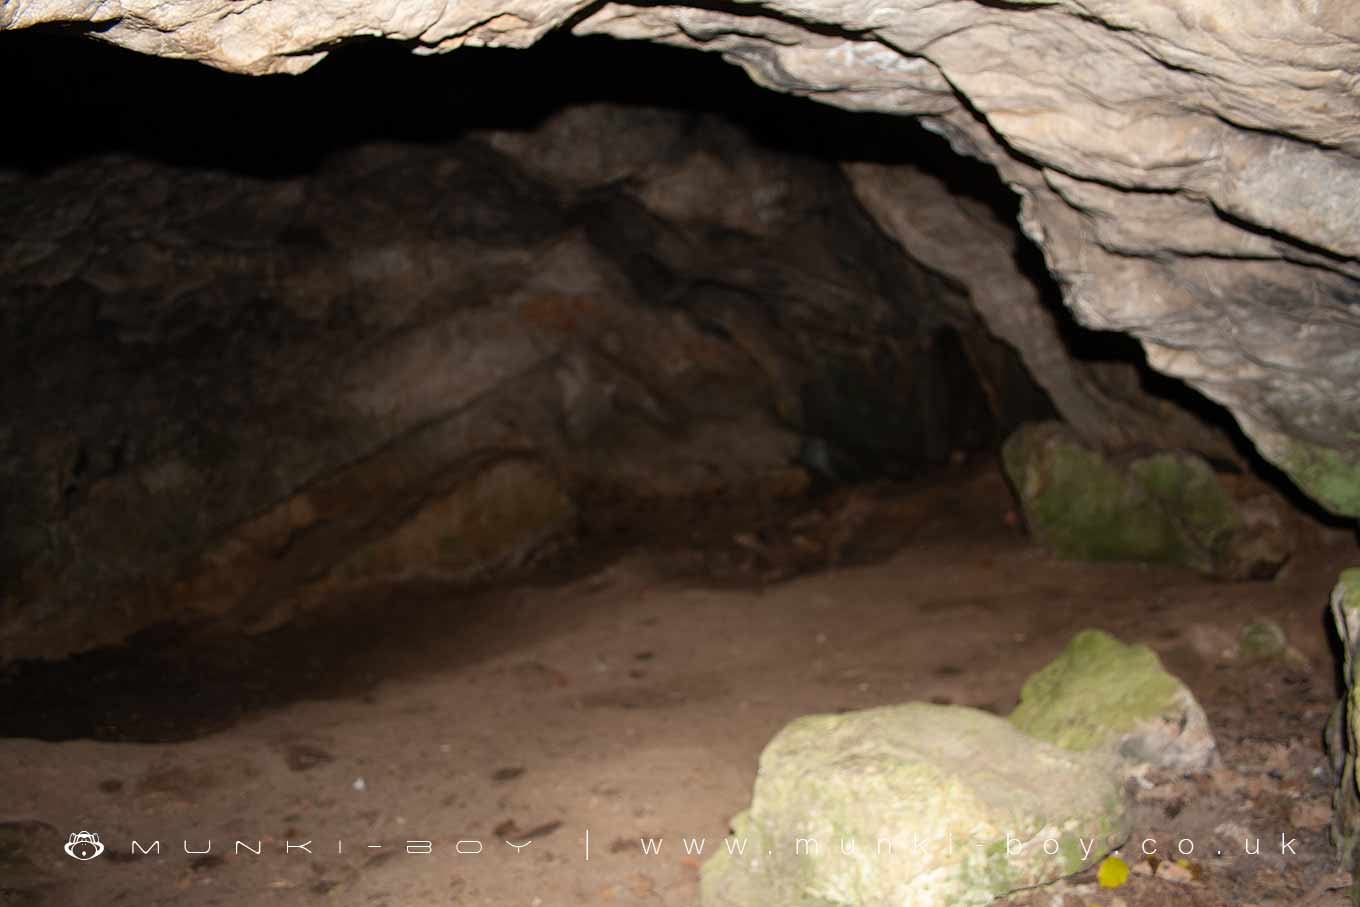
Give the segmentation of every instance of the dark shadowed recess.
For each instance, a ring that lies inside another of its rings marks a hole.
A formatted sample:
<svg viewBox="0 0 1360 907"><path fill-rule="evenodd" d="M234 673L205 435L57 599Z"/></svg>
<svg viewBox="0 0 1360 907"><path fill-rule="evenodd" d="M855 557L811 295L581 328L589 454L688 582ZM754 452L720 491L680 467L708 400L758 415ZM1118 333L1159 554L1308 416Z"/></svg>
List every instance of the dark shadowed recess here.
<svg viewBox="0 0 1360 907"><path fill-rule="evenodd" d="M961 190L1008 196L989 167L957 157L944 142L909 118L852 113L758 87L738 68L711 54L609 38L552 35L528 50L469 48L438 56L415 56L406 43L376 39L348 41L306 74L256 77L226 73L195 62L148 57L62 30L37 28L0 34L0 75L6 84L28 86L6 115L22 138L0 147L0 166L39 169L88 155L117 152L188 166L229 169L265 177L307 172L333 150L372 141L445 143L470 128L528 129L563 107L586 102L611 102L724 114L745 126L760 142L830 160L906 160L956 175L951 182Z"/></svg>
<svg viewBox="0 0 1360 907"><path fill-rule="evenodd" d="M85 739L131 742L169 742L191 740L228 728L249 714L299 701L347 698L377 705L374 689L380 679L421 669L438 660L444 668L466 666L497 651L512 625L532 619L521 600L491 591L465 593L460 604L457 635L447 632L447 588L400 589L401 617L390 621L374 615L392 604L381 600L322 621L300 621L259 637L186 640L181 629L169 627L143 631L122 644L81 653L60 661L21 662L0 669L0 737L20 737L54 741Z"/></svg>

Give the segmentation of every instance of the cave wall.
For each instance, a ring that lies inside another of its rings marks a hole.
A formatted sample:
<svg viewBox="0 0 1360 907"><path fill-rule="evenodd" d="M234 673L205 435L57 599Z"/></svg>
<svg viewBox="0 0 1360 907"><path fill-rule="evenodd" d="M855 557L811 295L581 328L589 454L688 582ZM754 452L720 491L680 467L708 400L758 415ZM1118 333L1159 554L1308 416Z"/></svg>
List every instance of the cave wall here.
<svg viewBox="0 0 1360 907"><path fill-rule="evenodd" d="M1042 250L1072 312L1086 326L1129 333L1141 342L1153 368L1182 379L1231 411L1258 449L1315 499L1337 514L1360 516L1360 313L1355 304L1360 258L1360 131L1355 70L1360 22L1341 1L1244 5L1223 1L958 2L707 4L704 8L538 0L453 4L388 0L124 2L115 6L60 0L21 0L0 11L0 29L61 22L88 28L100 38L147 53L194 59L243 73L303 72L346 38L377 36L403 41L416 53L439 53L467 46L526 47L554 29L655 41L718 52L764 85L854 110L920 115L961 153L990 162L1022 199L1021 224ZM1105 443L1125 441L1127 432L1097 419L1086 431ZM1078 386L1070 410L1093 409Z"/></svg>
<svg viewBox="0 0 1360 907"><path fill-rule="evenodd" d="M322 604L340 606L395 583L446 583L455 588L502 577L573 543L602 543L599 512L633 507L658 524L682 501L795 500L815 481L901 476L949 463L961 451L994 449L1019 422L1053 412L1017 357L976 319L964 286L906 256L865 212L837 162L761 145L743 128L711 113L597 103L567 107L530 129L470 128L438 142L370 141L331 152L314 168L272 177L109 152L0 180L0 338L7 420L0 444L0 662L86 650L169 620L229 632L266 630Z"/></svg>

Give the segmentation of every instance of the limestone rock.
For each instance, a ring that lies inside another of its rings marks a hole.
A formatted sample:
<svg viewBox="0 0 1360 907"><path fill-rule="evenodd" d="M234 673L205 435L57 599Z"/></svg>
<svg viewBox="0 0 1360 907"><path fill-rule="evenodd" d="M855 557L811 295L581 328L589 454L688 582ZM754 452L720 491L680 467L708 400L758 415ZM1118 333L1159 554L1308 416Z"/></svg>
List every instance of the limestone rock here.
<svg viewBox="0 0 1360 907"><path fill-rule="evenodd" d="M1025 274L1012 224L1002 221L994 205L963 193L941 176L913 166L855 162L843 165L863 206L911 257L955 279L969 289L969 300L988 328L1018 351L1028 370L1046 391L1066 423L1086 443L1098 449L1120 449L1153 437L1166 446L1186 446L1229 461L1235 457L1229 439L1193 417L1189 412L1146 392L1135 369L1115 369L1116 363L1081 363L1067 352L1059 322L1043 297L1043 287Z"/></svg>
<svg viewBox="0 0 1360 907"><path fill-rule="evenodd" d="M1190 773L1206 772L1218 762L1216 744L1204 712L1187 687L1164 669L1156 654L1146 646L1124 644L1101 630L1088 630L1078 634L1055 660L1026 680L1021 692L1020 702L1008 720L1025 733L1078 752L1110 751L1126 762Z"/></svg>
<svg viewBox="0 0 1360 907"><path fill-rule="evenodd" d="M751 807L733 820L733 837L702 868L701 895L703 907L977 907L1013 890L1045 883L1088 867L1122 842L1128 833L1122 786L1103 759L1075 753L1033 739L990 713L960 707L913 703L835 715L816 715L797 719L774 737L761 756Z"/></svg>
<svg viewBox="0 0 1360 907"><path fill-rule="evenodd" d="M1356 845L1360 842L1360 693L1357 689L1357 666L1360 662L1360 568L1351 568L1342 572L1332 594L1330 606L1334 623L1344 651L1343 676L1345 691L1327 726L1326 739L1329 755L1338 773L1338 786L1333 798L1334 811L1331 836L1343 865L1358 877L1351 894L1353 901L1360 902L1360 876Z"/></svg>
<svg viewBox="0 0 1360 907"><path fill-rule="evenodd" d="M989 161L1022 198L1021 223L1063 285L1065 304L1090 328L1125 331L1139 338L1153 367L1185 381L1229 409L1258 448L1319 502L1339 514L1360 515L1360 356L1360 315L1354 302L1360 282L1360 211L1350 202L1360 186L1360 97L1353 89L1352 63L1360 53L1360 25L1346 0L1247 6L1230 0L965 3L790 0L732 11L681 5L586 4L580 0L333 0L321 11L307 0L244 4L231 0L127 0L115 5L69 0L18 0L0 7L0 30L55 22L84 26L99 38L147 53L197 60L245 73L303 72L353 36L392 38L425 55L470 46L526 47L567 22L575 34L605 34L718 52L766 86L852 109L922 116L960 152ZM626 162L601 161L598 172L627 167Z"/></svg>
<svg viewBox="0 0 1360 907"><path fill-rule="evenodd" d="M1024 426L1003 447L1004 466L1033 536L1061 557L1090 560L1130 560L1177 563L1211 574L1236 579L1270 577L1291 554L1292 541L1278 525L1272 530L1260 510L1239 508L1203 458L1185 451L1163 451L1121 459L1111 458L1085 445L1064 425L1049 423Z"/></svg>

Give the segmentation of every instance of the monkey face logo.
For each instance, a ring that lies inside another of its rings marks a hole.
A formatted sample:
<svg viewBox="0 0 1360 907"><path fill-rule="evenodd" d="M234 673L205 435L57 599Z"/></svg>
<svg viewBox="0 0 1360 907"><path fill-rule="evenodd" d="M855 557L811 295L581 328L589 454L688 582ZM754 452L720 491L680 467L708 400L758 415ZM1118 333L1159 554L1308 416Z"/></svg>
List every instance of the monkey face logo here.
<svg viewBox="0 0 1360 907"><path fill-rule="evenodd" d="M64 847L65 852L74 859L87 861L99 856L103 852L104 848L97 834L86 831L71 834L67 843Z"/></svg>

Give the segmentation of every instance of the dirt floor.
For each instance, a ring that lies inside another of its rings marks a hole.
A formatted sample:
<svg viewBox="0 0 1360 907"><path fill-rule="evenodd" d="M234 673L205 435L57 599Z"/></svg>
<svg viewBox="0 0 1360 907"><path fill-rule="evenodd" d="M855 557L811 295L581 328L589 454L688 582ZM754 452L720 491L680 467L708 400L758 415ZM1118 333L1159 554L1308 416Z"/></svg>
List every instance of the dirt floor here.
<svg viewBox="0 0 1360 907"><path fill-rule="evenodd" d="M719 848L729 817L748 804L758 753L779 727L799 715L915 700L960 703L1003 713L1013 708L1022 681L1087 626L1151 645L1200 698L1216 731L1225 766L1208 778L1136 784L1136 832L1122 853L1134 872L1120 888L1098 888L1093 872L1012 899L1025 907L1344 905L1326 835L1332 779L1319 735L1336 696L1337 665L1324 608L1336 572L1358 560L1353 534L1307 527L1301 552L1273 583L1223 584L1178 569L1059 562L1027 542L1017 527L1006 490L990 467L925 487L843 493L799 515L670 514L662 543L511 589L469 592L426 585L371 591L328 622L294 626L247 642L148 635L128 647L49 666L24 666L0 680L0 905L327 904L380 905L696 905L699 856L684 847L690 837ZM1277 620L1305 660L1248 662L1225 656L1241 627L1258 616ZM99 834L105 853L85 863L67 858L61 846L82 829ZM1260 838L1260 854L1243 854L1243 838Z"/></svg>

